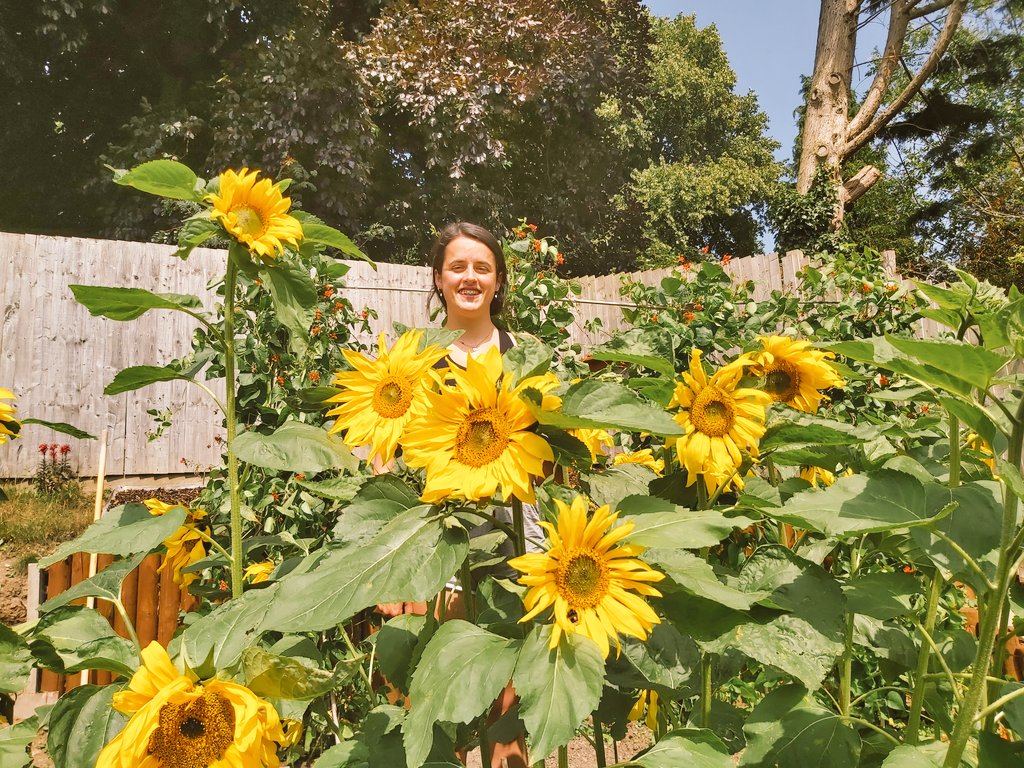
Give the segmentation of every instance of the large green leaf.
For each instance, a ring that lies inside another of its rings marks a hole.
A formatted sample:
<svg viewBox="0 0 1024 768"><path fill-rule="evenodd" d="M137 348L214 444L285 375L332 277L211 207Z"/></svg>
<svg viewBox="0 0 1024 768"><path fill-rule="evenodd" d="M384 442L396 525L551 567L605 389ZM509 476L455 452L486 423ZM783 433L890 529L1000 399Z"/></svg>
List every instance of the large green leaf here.
<svg viewBox="0 0 1024 768"><path fill-rule="evenodd" d="M25 639L4 624L0 624L0 693L19 693L25 688L32 668L32 655Z"/></svg>
<svg viewBox="0 0 1024 768"><path fill-rule="evenodd" d="M147 553L139 553L131 557L111 564L91 578L73 585L67 590L42 604L39 608L40 612L44 613L68 604L75 599L83 597L98 597L112 602L119 599L121 587L126 577L139 565Z"/></svg>
<svg viewBox="0 0 1024 768"><path fill-rule="evenodd" d="M940 742L933 742L928 744L915 746L909 745L902 745L895 748L886 758L882 764L882 768L942 768L948 748L948 744Z"/></svg>
<svg viewBox="0 0 1024 768"><path fill-rule="evenodd" d="M780 509L765 510L765 514L788 523L840 538L926 525L938 517L948 512L944 504L931 504L920 481L911 475L898 471L883 469L871 473L839 478L833 485L823 489L811 489L795 495Z"/></svg>
<svg viewBox="0 0 1024 768"><path fill-rule="evenodd" d="M39 717L34 714L31 718L10 726L0 726L0 768L25 768L32 763L32 758L27 750L37 736L39 725Z"/></svg>
<svg viewBox="0 0 1024 768"><path fill-rule="evenodd" d="M763 453L793 446L820 445L856 445L874 436L873 430L868 430L787 409L783 417L770 420L764 435L759 443L759 451Z"/></svg>
<svg viewBox="0 0 1024 768"><path fill-rule="evenodd" d="M174 366L160 366L143 365L129 367L118 372L115 377L104 389L104 395L115 395L136 390L155 383L179 380L189 381L195 377L182 372Z"/></svg>
<svg viewBox="0 0 1024 768"><path fill-rule="evenodd" d="M327 225L316 216L302 211L294 210L291 214L301 222L303 230L303 242L324 245L337 249L348 257L368 262L376 269L376 265L348 237L338 230Z"/></svg>
<svg viewBox="0 0 1024 768"><path fill-rule="evenodd" d="M441 626L427 645L412 677L409 696L414 703L403 725L403 738L409 768L417 768L427 759L433 740L433 729L436 722L468 723L487 709L512 677L517 658L517 642L494 634L461 620L451 620Z"/></svg>
<svg viewBox="0 0 1024 768"><path fill-rule="evenodd" d="M268 609L276 597L279 583L275 583L268 588L246 591L241 598L233 599L217 607L210 613L195 620L187 626L180 636L180 648L188 667L203 676L212 676L218 670L229 668L238 663L245 649L252 645L259 635Z"/></svg>
<svg viewBox="0 0 1024 768"><path fill-rule="evenodd" d="M333 530L335 539L348 545L370 540L378 533L385 524L404 511L421 504L417 496L403 481L391 474L377 475L366 481L352 500L344 509Z"/></svg>
<svg viewBox="0 0 1024 768"><path fill-rule="evenodd" d="M514 685L520 699L520 714L531 737L531 752L536 759L543 758L557 747L570 741L580 723L599 705L604 679L604 663L600 650L594 642L576 633L563 635L557 647L549 650L551 627L547 625L533 629L523 644L513 675Z"/></svg>
<svg viewBox="0 0 1024 768"><path fill-rule="evenodd" d="M100 752L105 745L118 734L128 721L127 716L113 709L112 703L114 694L121 689L121 685L84 685L75 688L59 698L50 714L47 741L47 750L54 762L55 768L82 768L95 765Z"/></svg>
<svg viewBox="0 0 1024 768"><path fill-rule="evenodd" d="M744 517L727 518L718 510L691 510L656 497L632 495L622 499L617 506L623 520L634 523L634 531L630 534L629 541L646 547L698 549L717 545L720 541L730 535L734 529L748 527L753 521Z"/></svg>
<svg viewBox="0 0 1024 768"><path fill-rule="evenodd" d="M668 576L674 584L690 593L719 603L724 606L738 610L747 610L754 604L769 597L772 593L772 589L743 591L720 581L711 565L701 558L692 553L679 549L667 549L653 548L643 553L643 559ZM661 584L659 588L666 589L667 585Z"/></svg>
<svg viewBox="0 0 1024 768"><path fill-rule="evenodd" d="M304 354L309 345L309 331L314 319L317 300L316 288L307 270L285 259L280 259L272 266L261 269L260 273L271 294L275 314L279 323L287 329L289 346L293 353L300 356Z"/></svg>
<svg viewBox="0 0 1024 768"><path fill-rule="evenodd" d="M113 181L119 185L132 187L141 191L167 198L197 202L203 199L199 186L199 181L195 173L187 166L177 161L166 159L159 159L140 164L128 171L115 170Z"/></svg>
<svg viewBox="0 0 1024 768"><path fill-rule="evenodd" d="M132 320L153 309L163 309L181 311L194 315L203 309L199 298L193 295L168 293L160 294L139 288L95 286L73 284L68 286L78 302L84 305L93 316L100 316L120 321Z"/></svg>
<svg viewBox="0 0 1024 768"><path fill-rule="evenodd" d="M317 496L335 501L347 502L353 499L365 481L365 477L336 477L321 481L298 481L297 484Z"/></svg>
<svg viewBox="0 0 1024 768"><path fill-rule="evenodd" d="M534 337L525 334L518 337L516 346L507 351L503 357L504 369L511 377L513 384L518 384L522 379L543 374L549 370L553 354L551 349Z"/></svg>
<svg viewBox="0 0 1024 768"><path fill-rule="evenodd" d="M57 432L68 435L77 439L96 439L95 436L80 429L70 424L62 422L55 422L34 418L27 418L22 420L22 424L37 424L51 429Z"/></svg>
<svg viewBox="0 0 1024 768"><path fill-rule="evenodd" d="M586 484L592 501L599 506L607 505L616 509L625 497L640 496L648 498L650 482L656 477L649 468L640 465L626 464L618 466L613 466L598 472L582 474L581 478ZM589 451L586 460L589 464Z"/></svg>
<svg viewBox="0 0 1024 768"><path fill-rule="evenodd" d="M677 422L664 410L640 398L629 389L619 384L595 380L587 380L571 386L562 397L562 408L560 412L545 411L527 399L523 399L540 423L549 424L565 429L582 427L619 429L626 431L639 431L664 436L680 436L684 432Z"/></svg>
<svg viewBox="0 0 1024 768"><path fill-rule="evenodd" d="M468 552L467 534L463 528L446 525L446 520L431 506L420 506L406 510L390 520L376 535L364 542L348 544L331 551L309 573L290 573L278 582L278 594L267 614L264 628L278 631L315 631L337 626L362 609L383 602L426 600L436 595L461 565Z"/></svg>
<svg viewBox="0 0 1024 768"><path fill-rule="evenodd" d="M676 376L674 352L663 335L637 328L633 328L623 333L615 335L607 342L591 349L590 354L591 359L612 362L625 362L653 370L672 380Z"/></svg>
<svg viewBox="0 0 1024 768"><path fill-rule="evenodd" d="M1003 711L1005 714L1005 722L1015 733L1020 738L1024 738L1024 696L1018 696L1017 698L1010 701L1004 706ZM1005 684L999 692L998 699L1006 695L1024 689L1024 684L1011 682Z"/></svg>
<svg viewBox="0 0 1024 768"><path fill-rule="evenodd" d="M329 469L343 468L353 473L358 471L358 463L341 439L316 426L289 419L270 435L257 432L245 432L235 440L235 449L240 461L275 470L313 474Z"/></svg>
<svg viewBox="0 0 1024 768"><path fill-rule="evenodd" d="M822 708L807 696L807 691L799 686L785 686L771 692L757 705L744 726L748 744L739 764L745 768L775 768L779 766L799 766L803 768L856 768L860 759L861 739L857 732L843 723L841 718L831 711Z"/></svg>
<svg viewBox="0 0 1024 768"><path fill-rule="evenodd" d="M126 557L136 553L153 551L182 526L188 512L182 507L174 508L163 515L155 516L143 504L131 503L107 511L100 520L94 523L78 538L60 545L52 554L39 560L40 567L45 568L78 552L110 554Z"/></svg>
<svg viewBox="0 0 1024 768"><path fill-rule="evenodd" d="M912 575L895 572L860 573L842 587L847 600L847 607L850 612L869 616L882 621L911 613L913 598L921 592L919 580Z"/></svg>
<svg viewBox="0 0 1024 768"><path fill-rule="evenodd" d="M757 549L744 565L735 582L737 588L750 592L772 591L770 596L759 601L765 608L751 610L748 619L729 628L712 641L701 642L708 651L723 652L734 647L753 659L786 671L811 690L818 687L843 649L844 611L845 601L838 583L821 567L800 558L784 547L768 546Z"/></svg>
<svg viewBox="0 0 1024 768"><path fill-rule="evenodd" d="M929 528L911 528L911 537L927 558L939 568L947 579L958 578L971 584L980 591L986 589L958 551L932 532L939 531L952 540L978 563L989 579L994 577L999 546L1002 515L1001 486L997 481L978 481L964 484L951 491L945 487L933 486L928 488L929 504L933 508L949 499L957 505L949 515L936 521Z"/></svg>
<svg viewBox="0 0 1024 768"><path fill-rule="evenodd" d="M130 677L138 667L139 661L135 646L115 633L108 621L96 611L90 608L65 606L44 614L33 628L30 640L30 648L42 665L63 673L71 673L89 669L105 670Z"/></svg>
<svg viewBox="0 0 1024 768"><path fill-rule="evenodd" d="M669 732L647 751L631 761L631 765L643 766L641 768L732 768L735 764L726 746L712 731L703 729L683 729Z"/></svg>
<svg viewBox="0 0 1024 768"><path fill-rule="evenodd" d="M375 637L375 647L380 669L390 682L403 692L408 694L409 684L410 666L413 660L415 650L425 623L425 617L421 615L404 614L392 618L383 625Z"/></svg>
<svg viewBox="0 0 1024 768"><path fill-rule="evenodd" d="M647 640L643 642L629 637L623 639L622 655L641 677L634 687L659 689L663 692L669 692L676 698L697 695L699 684L698 676L700 652L693 640L683 635L672 624L662 623L655 626Z"/></svg>
<svg viewBox="0 0 1024 768"><path fill-rule="evenodd" d="M350 679L355 671L354 665L340 665L333 673L296 658L274 654L258 647L249 647L241 654L242 670L247 686L256 694L262 697L307 700L321 696L338 687Z"/></svg>

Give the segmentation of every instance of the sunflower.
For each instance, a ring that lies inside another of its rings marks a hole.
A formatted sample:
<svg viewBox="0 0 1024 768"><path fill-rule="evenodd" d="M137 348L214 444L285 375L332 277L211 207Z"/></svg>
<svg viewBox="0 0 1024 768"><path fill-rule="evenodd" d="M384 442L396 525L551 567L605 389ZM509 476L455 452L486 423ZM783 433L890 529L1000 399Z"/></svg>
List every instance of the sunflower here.
<svg viewBox="0 0 1024 768"><path fill-rule="evenodd" d="M981 461L994 473L995 471L995 457L991 445L977 434L972 432L966 438L966 446L979 454ZM992 476L997 477L995 474Z"/></svg>
<svg viewBox="0 0 1024 768"><path fill-rule="evenodd" d="M478 500L492 496L499 490L506 500L513 496L527 503L534 503L535 497L530 478L543 476L545 462L553 461L553 451L544 439L530 431L536 420L519 395L526 388L544 387L549 380L546 376L526 380L513 390L503 372L500 352L493 347L478 357L469 357L465 372L453 367L446 375L452 384L441 386L441 392L427 392L429 408L410 421L402 442L406 463L412 467L425 467L427 478L422 500L436 504L450 497Z"/></svg>
<svg viewBox="0 0 1024 768"><path fill-rule="evenodd" d="M817 487L819 483L823 486L831 486L835 481L835 477L834 473L825 469L815 466L805 466L800 469L799 477L807 482L813 487Z"/></svg>
<svg viewBox="0 0 1024 768"><path fill-rule="evenodd" d="M651 449L643 449L629 453L619 453L614 456L612 465L636 464L648 467L657 475L662 476L664 469L664 460L660 459L655 459Z"/></svg>
<svg viewBox="0 0 1024 768"><path fill-rule="evenodd" d="M700 350L694 349L691 354L690 369L677 384L669 405L681 407L673 417L685 430L685 435L676 439L675 446L680 463L688 472L687 486L693 485L698 475L702 475L708 492L712 493L721 486L727 489L733 483L742 488L744 483L735 471L742 463L741 451L746 450L753 456L757 456L757 444L765 430L765 409L772 399L764 391L737 386L750 359L744 356L721 368L709 380L704 370Z"/></svg>
<svg viewBox="0 0 1024 768"><path fill-rule="evenodd" d="M810 413L816 412L822 399L829 399L820 391L835 387L842 387L845 383L827 361L835 357L832 353L811 348L810 342L778 336L758 337L763 349L753 355L754 363L751 367L751 373L764 379L764 389L774 401L781 402L796 409Z"/></svg>
<svg viewBox="0 0 1024 768"><path fill-rule="evenodd" d="M198 525L198 521L206 517L206 512L201 509L186 508L187 514L185 523L173 534L163 542L167 552L158 572L170 566L174 583L186 588L199 577L196 572L183 573L183 569L204 559L206 555L205 543L211 532L208 527ZM152 515L160 516L177 507L185 507L180 504L170 504L151 497L143 502Z"/></svg>
<svg viewBox="0 0 1024 768"><path fill-rule="evenodd" d="M280 188L266 178L257 181L259 172L243 168L238 173L229 169L219 175L219 194L206 195L206 200L212 204L211 217L219 221L230 236L246 246L250 251L265 259L272 259L283 250L285 242L295 244L303 238L302 224L287 213L291 204L290 198L283 197Z"/></svg>
<svg viewBox="0 0 1024 768"><path fill-rule="evenodd" d="M569 430L569 434L576 438L586 446L590 453L591 457L591 464L597 464L599 456L605 456L603 445L610 449L613 445L613 440L610 434L606 430L601 429L578 428Z"/></svg>
<svg viewBox="0 0 1024 768"><path fill-rule="evenodd" d="M114 695L113 708L131 716L126 726L101 752L95 768L274 768L280 765L276 750L287 741L276 708L244 686L225 680L213 680L201 684L178 672L163 647L153 641L142 652L143 665L133 676L127 689Z"/></svg>
<svg viewBox="0 0 1024 768"><path fill-rule="evenodd" d="M338 417L329 432L334 433L345 430L345 443L351 447L371 445L371 459L376 454L384 464L392 460L403 432L411 417L426 407L426 393L430 380L427 374L434 364L445 357L446 351L433 345L417 353L423 331L413 330L403 334L389 351L382 333L379 340L377 360L371 360L358 352L343 349L343 354L354 370L335 373L333 384L345 390L325 401L340 404L325 415Z"/></svg>
<svg viewBox="0 0 1024 768"><path fill-rule="evenodd" d="M251 584L257 584L265 582L269 580L269 576L276 566L273 561L262 561L264 562L253 563L245 568L243 578L250 581Z"/></svg>
<svg viewBox="0 0 1024 768"><path fill-rule="evenodd" d="M16 410L13 404L3 402L3 400L13 400L15 396L12 391L5 388L0 388L0 444L3 444L8 438L13 439L19 436L21 428L21 424L14 416Z"/></svg>
<svg viewBox="0 0 1024 768"><path fill-rule="evenodd" d="M609 639L620 647L618 636L624 634L644 640L660 619L639 595L661 596L660 592L648 583L662 580L664 576L636 558L645 549L638 545L626 544L615 546L633 531L634 523L628 522L613 528L618 516L606 506L599 507L588 522L586 498L577 495L570 506L556 499L558 511L557 528L544 520L539 523L546 530L549 547L547 552L526 554L508 561L510 566L523 573L519 583L529 588L524 598L527 613L520 621L528 621L549 607L553 607L553 621L550 648L556 648L563 633L580 633L597 643L606 658L610 652Z"/></svg>
<svg viewBox="0 0 1024 768"><path fill-rule="evenodd" d="M645 723L650 730L655 731L657 724L657 718L659 707L659 697L656 691L646 689L641 691L637 700L628 715L628 721L636 721L643 718L646 710L646 716Z"/></svg>

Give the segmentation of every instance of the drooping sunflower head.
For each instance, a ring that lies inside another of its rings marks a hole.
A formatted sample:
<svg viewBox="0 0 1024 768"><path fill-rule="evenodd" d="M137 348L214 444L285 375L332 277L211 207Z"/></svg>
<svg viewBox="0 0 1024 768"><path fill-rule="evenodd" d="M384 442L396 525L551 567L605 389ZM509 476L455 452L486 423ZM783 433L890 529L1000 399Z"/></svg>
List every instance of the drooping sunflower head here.
<svg viewBox="0 0 1024 768"><path fill-rule="evenodd" d="M809 413L816 412L822 399L828 399L821 391L846 384L827 361L835 357L832 353L811 348L810 342L778 336L758 337L763 349L753 355L752 374L764 378L763 390L775 401Z"/></svg>
<svg viewBox="0 0 1024 768"><path fill-rule="evenodd" d="M220 222L228 234L264 260L273 259L283 250L285 243L297 244L303 237L302 224L288 213L292 200L283 196L279 186L273 184L268 178L258 179L259 172L242 168L240 172L225 170L219 177L219 194L209 194L206 199L212 204L211 216Z"/></svg>
<svg viewBox="0 0 1024 768"><path fill-rule="evenodd" d="M765 408L771 401L770 396L760 390L738 386L751 359L744 355L721 368L709 378L704 370L700 350L694 349L691 354L690 369L677 383L670 405L680 407L673 417L685 430L685 435L676 439L675 446L679 462L688 472L687 484L692 485L699 476L703 477L708 492L712 493L720 487L744 486L737 472L743 461L743 452L756 457L758 443L765 430Z"/></svg>
<svg viewBox="0 0 1024 768"><path fill-rule="evenodd" d="M628 464L635 464L646 466L659 476L663 475L665 463L663 459L656 459L653 454L650 448L627 453L619 453L614 456L613 465L618 466Z"/></svg>
<svg viewBox="0 0 1024 768"><path fill-rule="evenodd" d="M270 575L273 571L276 565L273 561L263 561L248 565L244 570L243 578L253 584L258 584L268 581Z"/></svg>
<svg viewBox="0 0 1024 768"><path fill-rule="evenodd" d="M288 742L275 707L242 685L223 680L213 680L200 684L178 672L163 648L155 642L142 651L143 665L132 677L128 689L114 695L113 708L132 716L126 726L101 752L96 764L97 768L126 768L146 765L155 768L193 768L211 766L244 768L280 765L276 749Z"/></svg>
<svg viewBox="0 0 1024 768"><path fill-rule="evenodd" d="M377 455L385 464L393 458L403 432L410 419L426 406L426 392L430 382L429 371L447 353L433 344L418 352L422 331L414 330L405 332L389 350L383 334L379 337L378 358L372 360L358 352L347 350L342 351L353 370L335 373L333 384L344 390L325 402L339 404L326 414L337 418L329 432L335 433L345 430L345 443L351 447L371 445L371 457Z"/></svg>
<svg viewBox="0 0 1024 768"><path fill-rule="evenodd" d="M431 503L439 503L449 498L479 500L493 496L499 491L505 499L515 497L527 503L535 501L531 478L543 476L545 462L553 461L553 450L543 438L531 431L536 419L521 398L525 383L512 390L503 372L500 352L492 347L478 357L469 357L466 370L451 369L440 391L427 393L429 407L411 420L402 441L405 460L410 467L426 467L427 477L422 499Z"/></svg>
<svg viewBox="0 0 1024 768"><path fill-rule="evenodd" d="M569 430L569 434L584 444L590 453L592 465L598 463L598 458L605 455L604 447L611 449L614 445L612 437L606 430L602 429L578 428Z"/></svg>
<svg viewBox="0 0 1024 768"><path fill-rule="evenodd" d="M586 498L577 496L570 506L556 500L558 519L556 525L540 522L547 534L549 549L543 553L530 553L510 560L509 565L524 574L519 582L529 588L523 602L528 611L521 621L528 621L551 606L553 617L551 647L557 647L562 633L580 633L597 643L605 657L610 653L610 641L620 646L619 635L628 635L644 640L660 619L641 596L662 596L651 584L665 577L637 558L644 547L622 543L635 526L630 522L615 526L618 515L605 506L599 507L588 521Z"/></svg>
<svg viewBox="0 0 1024 768"><path fill-rule="evenodd" d="M3 444L8 438L13 439L19 436L22 424L15 417L16 410L14 404L4 402L4 400L13 400L14 396L13 392L5 388L0 388L0 444Z"/></svg>

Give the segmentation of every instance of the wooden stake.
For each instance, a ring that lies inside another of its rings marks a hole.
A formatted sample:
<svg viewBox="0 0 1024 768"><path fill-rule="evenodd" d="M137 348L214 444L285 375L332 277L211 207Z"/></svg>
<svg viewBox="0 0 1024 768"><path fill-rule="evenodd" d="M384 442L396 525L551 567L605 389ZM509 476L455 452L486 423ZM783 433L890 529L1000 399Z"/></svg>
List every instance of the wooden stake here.
<svg viewBox="0 0 1024 768"><path fill-rule="evenodd" d="M105 427L100 434L100 450L94 502L94 511L93 522L99 521L102 514L105 475L106 448L108 431ZM86 579L91 578L96 575L98 568L98 553L91 553ZM81 684L85 685L90 683L90 670L83 670L81 674ZM87 606L94 609L96 604L96 598L90 595L87 599Z"/></svg>

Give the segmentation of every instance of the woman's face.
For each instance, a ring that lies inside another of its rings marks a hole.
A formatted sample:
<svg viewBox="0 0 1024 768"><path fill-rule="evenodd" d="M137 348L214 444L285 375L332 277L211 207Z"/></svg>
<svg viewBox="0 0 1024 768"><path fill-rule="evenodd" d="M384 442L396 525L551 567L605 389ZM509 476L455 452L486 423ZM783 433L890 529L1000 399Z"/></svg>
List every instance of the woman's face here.
<svg viewBox="0 0 1024 768"><path fill-rule="evenodd" d="M448 315L475 315L482 313L489 316L492 299L501 285L501 279L497 272L495 256L483 242L459 235L445 247L442 271L434 273L435 283L446 301Z"/></svg>

